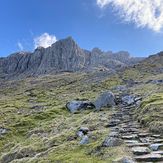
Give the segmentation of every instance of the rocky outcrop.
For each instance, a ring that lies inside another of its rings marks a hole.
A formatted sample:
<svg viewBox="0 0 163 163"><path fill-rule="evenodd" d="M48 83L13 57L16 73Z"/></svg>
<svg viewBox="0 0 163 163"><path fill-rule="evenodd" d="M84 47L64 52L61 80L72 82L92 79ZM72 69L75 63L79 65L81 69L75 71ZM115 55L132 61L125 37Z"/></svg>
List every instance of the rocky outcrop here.
<svg viewBox="0 0 163 163"><path fill-rule="evenodd" d="M68 38L58 41L51 46L47 48L39 47L32 53L28 52L18 52L11 55L5 58L0 58L0 77L5 79L10 78L14 78L16 75L16 78L21 78L25 77L36 76L46 74L63 72L90 71L99 68L103 68L106 70L115 70L129 65L134 64L143 59L141 58L131 58L128 52L120 52L116 53L108 52L102 52L99 48L95 48L91 51L81 49L71 37Z"/></svg>

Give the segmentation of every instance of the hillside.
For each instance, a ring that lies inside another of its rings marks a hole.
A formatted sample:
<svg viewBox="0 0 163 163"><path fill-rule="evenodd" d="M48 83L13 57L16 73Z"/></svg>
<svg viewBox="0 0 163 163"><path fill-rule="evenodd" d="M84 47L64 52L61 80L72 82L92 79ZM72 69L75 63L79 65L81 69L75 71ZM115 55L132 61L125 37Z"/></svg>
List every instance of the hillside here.
<svg viewBox="0 0 163 163"><path fill-rule="evenodd" d="M163 142L161 138L163 129L162 117L163 95L163 87L162 83L163 75L160 70L163 66L162 61L162 53L159 54L149 57L135 66L125 68L118 73L111 73L107 71L96 71L87 73L81 72L66 72L54 75L48 74L43 76L26 78L27 79L5 81L1 80L0 89L0 140L0 158L1 162L6 163L10 162L14 163L59 162L77 162L81 163L88 162L93 163L100 162L112 162L126 157L130 159L134 158L138 160L143 158L135 156L130 148L127 144L123 144L110 147L102 147L102 145L107 138L109 134L115 134L112 127L108 127L109 122L116 120L117 117L124 112L120 109L127 107L120 104L116 106L103 108L99 111L91 110L90 109L78 112L75 114L70 113L65 106L67 102L77 99L86 99L94 102L100 94L108 90L112 91L118 98L125 95L132 95L143 98L140 106L131 106L130 114L133 115L133 122L129 118L129 122L137 125L141 125L141 129L137 135L144 133L150 133L157 136L153 141ZM81 127L87 127L89 130L89 144L80 145L80 138L76 135ZM25 58L32 54L20 54L16 59L14 55L8 57L18 61L19 56ZM162 160L161 155L157 154L155 160ZM128 110L124 115L124 120L128 120ZM44 50L43 48L36 50L38 55L40 50ZM41 73L41 67L36 70ZM133 129L127 124L128 129ZM79 58L78 63L83 62ZM76 64L75 69L80 68ZM121 125L127 125L123 122ZM48 62L47 60L41 64ZM19 70L23 70L22 66ZM14 71L11 67L10 71ZM35 62L40 61L35 59ZM13 65L8 63L8 65Z"/></svg>

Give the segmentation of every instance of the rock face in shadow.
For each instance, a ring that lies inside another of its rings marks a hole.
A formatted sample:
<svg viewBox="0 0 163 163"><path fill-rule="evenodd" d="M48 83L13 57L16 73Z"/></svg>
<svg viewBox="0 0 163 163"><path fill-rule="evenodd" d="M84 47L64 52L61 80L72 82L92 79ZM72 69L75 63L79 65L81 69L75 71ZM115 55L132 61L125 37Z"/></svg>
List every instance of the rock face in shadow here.
<svg viewBox="0 0 163 163"><path fill-rule="evenodd" d="M81 49L71 37L58 41L48 48L38 47L33 53L29 52L18 52L11 55L5 58L0 58L0 78L14 78L12 77L20 78L40 75L53 73L64 72L88 71L90 71L98 68L99 69L115 70L118 68L126 67L126 66L134 64L143 59L141 58L131 58L128 52L120 52L116 53L108 52L102 52L99 48L95 48L91 51Z"/></svg>

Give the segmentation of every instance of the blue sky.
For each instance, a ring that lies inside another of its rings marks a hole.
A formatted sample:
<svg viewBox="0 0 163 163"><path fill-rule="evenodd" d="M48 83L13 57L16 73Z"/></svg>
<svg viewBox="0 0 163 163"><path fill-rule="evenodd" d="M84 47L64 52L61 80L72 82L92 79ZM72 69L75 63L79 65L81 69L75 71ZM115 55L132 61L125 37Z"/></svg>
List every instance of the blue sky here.
<svg viewBox="0 0 163 163"><path fill-rule="evenodd" d="M117 51L123 50L128 51L135 56L145 56L156 53L163 50L163 34L161 30L162 24L158 24L156 19L155 25L150 22L145 22L143 25L145 18L141 23L141 19L134 23L135 18L131 18L126 21L126 17L121 18L120 14L127 12L123 5L126 4L111 4L110 0L99 0L99 3L95 0L0 0L0 57L6 56L14 52L22 50L29 51L33 51L34 47L36 47L36 40L45 33L49 34L58 40L71 35L79 45L81 47L90 50L95 47L98 47L106 51L108 50ZM160 15L160 12L156 13Z"/></svg>

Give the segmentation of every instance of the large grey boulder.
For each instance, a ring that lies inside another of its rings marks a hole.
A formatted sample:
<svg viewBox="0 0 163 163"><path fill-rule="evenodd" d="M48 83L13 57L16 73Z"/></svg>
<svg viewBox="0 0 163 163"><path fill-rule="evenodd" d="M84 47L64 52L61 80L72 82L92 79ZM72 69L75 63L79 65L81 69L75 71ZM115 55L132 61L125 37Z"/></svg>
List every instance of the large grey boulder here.
<svg viewBox="0 0 163 163"><path fill-rule="evenodd" d="M82 101L78 100L75 100L71 101L66 104L66 108L72 113L74 113L82 110L89 109L93 109L95 107L93 103L89 101Z"/></svg>
<svg viewBox="0 0 163 163"><path fill-rule="evenodd" d="M103 107L108 107L115 106L115 98L114 94L110 91L108 91L103 93L97 98L97 99L94 103L95 106L97 110L99 110Z"/></svg>
<svg viewBox="0 0 163 163"><path fill-rule="evenodd" d="M102 147L113 147L122 145L123 142L122 139L115 137L110 137L110 136L106 138L102 144Z"/></svg>

